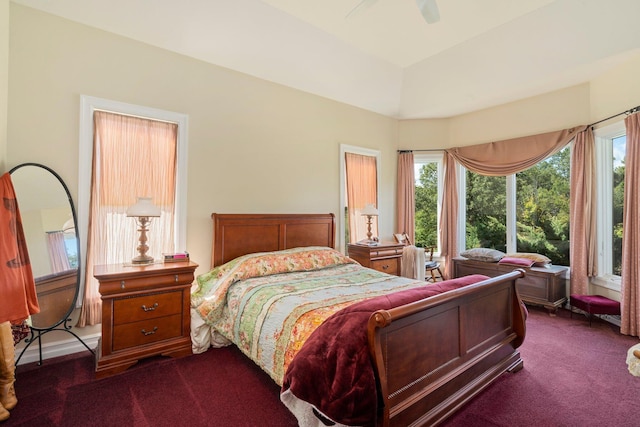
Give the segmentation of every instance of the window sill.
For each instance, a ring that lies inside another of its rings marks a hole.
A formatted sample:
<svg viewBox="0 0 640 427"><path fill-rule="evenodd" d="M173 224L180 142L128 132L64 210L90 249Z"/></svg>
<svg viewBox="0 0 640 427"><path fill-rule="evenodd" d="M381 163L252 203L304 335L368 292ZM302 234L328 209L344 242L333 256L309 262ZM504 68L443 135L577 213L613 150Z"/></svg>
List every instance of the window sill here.
<svg viewBox="0 0 640 427"><path fill-rule="evenodd" d="M613 291L620 292L621 290L621 280L620 276L608 275L598 276L592 279L591 282L594 285L608 289Z"/></svg>

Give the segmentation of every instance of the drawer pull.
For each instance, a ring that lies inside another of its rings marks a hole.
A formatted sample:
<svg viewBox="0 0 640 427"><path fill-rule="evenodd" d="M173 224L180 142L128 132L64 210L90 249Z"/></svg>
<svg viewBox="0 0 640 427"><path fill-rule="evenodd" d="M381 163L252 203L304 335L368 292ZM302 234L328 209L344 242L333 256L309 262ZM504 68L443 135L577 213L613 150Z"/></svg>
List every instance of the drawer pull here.
<svg viewBox="0 0 640 427"><path fill-rule="evenodd" d="M179 281L179 277L176 273L176 275L174 275L174 281L177 282Z"/></svg>
<svg viewBox="0 0 640 427"><path fill-rule="evenodd" d="M155 327L154 327L152 331L147 331L144 329L141 330L141 333L145 336L154 335L158 328L157 326Z"/></svg>
<svg viewBox="0 0 640 427"><path fill-rule="evenodd" d="M120 284L121 285L121 289L124 289L125 287L125 282L123 279Z"/></svg>
<svg viewBox="0 0 640 427"><path fill-rule="evenodd" d="M389 268L389 265L384 265L383 264L382 269L385 270Z"/></svg>
<svg viewBox="0 0 640 427"><path fill-rule="evenodd" d="M148 307L144 304L140 307L146 312L153 311L158 307L158 303L157 302L152 305L154 306Z"/></svg>

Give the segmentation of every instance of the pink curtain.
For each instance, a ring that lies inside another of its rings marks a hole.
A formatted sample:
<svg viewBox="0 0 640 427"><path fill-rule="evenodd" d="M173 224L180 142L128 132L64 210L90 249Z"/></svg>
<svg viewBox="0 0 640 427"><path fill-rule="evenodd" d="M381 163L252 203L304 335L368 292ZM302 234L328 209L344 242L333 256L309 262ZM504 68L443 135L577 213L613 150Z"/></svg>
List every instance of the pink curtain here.
<svg viewBox="0 0 640 427"><path fill-rule="evenodd" d="M640 332L640 204L639 194L640 190L640 112L627 116L625 122L627 139L626 147L623 219L622 277L621 307L622 311L621 320L621 333L633 336L639 336Z"/></svg>
<svg viewBox="0 0 640 427"><path fill-rule="evenodd" d="M63 231L46 232L46 238L48 250L52 273L54 274L69 270L71 269L65 245L64 235Z"/></svg>
<svg viewBox="0 0 640 427"><path fill-rule="evenodd" d="M409 238L409 242L415 242L415 184L414 157L412 152L401 152L398 157L397 178L397 232L406 234Z"/></svg>
<svg viewBox="0 0 640 427"><path fill-rule="evenodd" d="M95 111L94 116L94 144L91 195L84 298L77 326L93 325L101 322L101 301L97 281L93 276L93 265L127 263L137 254L138 234L135 220L126 216L126 209L135 203L138 196L151 197L154 204L160 207L162 216L153 219L148 232L149 255L158 258L164 252L173 252L174 238L175 183L177 144L177 124L164 122L100 111Z"/></svg>
<svg viewBox="0 0 640 427"><path fill-rule="evenodd" d="M458 255L457 241L458 239L458 228L459 210L456 173L456 163L454 158L450 153L445 153L443 162L444 170L443 202L441 210L441 222L439 231L441 238L441 255L444 260L444 274L446 278L451 278L454 276L452 258Z"/></svg>
<svg viewBox="0 0 640 427"><path fill-rule="evenodd" d="M595 186L595 141L592 127L577 134L573 147L571 161L570 222L570 285L572 294L588 294L589 277L596 276L596 230L595 211L596 207Z"/></svg>
<svg viewBox="0 0 640 427"><path fill-rule="evenodd" d="M346 184L347 190L347 204L349 223L349 229L350 243L354 243L367 237L367 224L366 217L361 215L362 209L368 204L373 204L377 209L377 173L376 158L372 156L361 155L352 153L345 153ZM377 217L372 217L372 237L378 236L378 222Z"/></svg>

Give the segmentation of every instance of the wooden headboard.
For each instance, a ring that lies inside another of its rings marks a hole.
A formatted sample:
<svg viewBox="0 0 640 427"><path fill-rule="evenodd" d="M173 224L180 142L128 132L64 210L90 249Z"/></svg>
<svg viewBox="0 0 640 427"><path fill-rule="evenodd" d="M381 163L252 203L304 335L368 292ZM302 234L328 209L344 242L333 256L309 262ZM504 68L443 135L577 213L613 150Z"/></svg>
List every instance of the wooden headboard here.
<svg viewBox="0 0 640 427"><path fill-rule="evenodd" d="M325 214L223 214L213 213L213 237L211 266L214 267L225 263L239 256L251 253L272 251L305 246L320 246L335 247L335 218L333 213Z"/></svg>

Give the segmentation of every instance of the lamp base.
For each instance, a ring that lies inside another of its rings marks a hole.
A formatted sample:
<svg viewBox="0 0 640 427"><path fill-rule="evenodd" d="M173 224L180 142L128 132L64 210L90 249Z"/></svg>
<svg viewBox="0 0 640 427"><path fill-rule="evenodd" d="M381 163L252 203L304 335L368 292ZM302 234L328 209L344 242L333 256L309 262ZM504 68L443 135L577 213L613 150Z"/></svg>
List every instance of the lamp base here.
<svg viewBox="0 0 640 427"><path fill-rule="evenodd" d="M137 257L136 257L131 260L132 264L139 264L137 265L146 264L151 264L154 262L154 258L146 255L142 255Z"/></svg>

